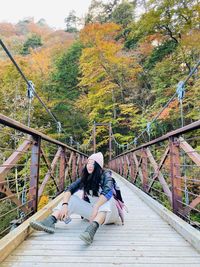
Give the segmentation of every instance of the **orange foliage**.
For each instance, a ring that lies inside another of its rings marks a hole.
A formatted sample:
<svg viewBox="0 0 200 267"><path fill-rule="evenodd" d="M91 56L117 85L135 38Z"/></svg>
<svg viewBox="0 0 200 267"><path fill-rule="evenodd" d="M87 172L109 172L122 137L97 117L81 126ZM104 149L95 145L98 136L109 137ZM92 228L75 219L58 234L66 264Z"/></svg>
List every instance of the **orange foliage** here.
<svg viewBox="0 0 200 267"><path fill-rule="evenodd" d="M69 48L72 44L74 42L75 36L73 33L68 33L61 30L57 30L43 37L44 46L47 47L52 47L50 48L56 52L59 52L60 49L60 53L63 49Z"/></svg>
<svg viewBox="0 0 200 267"><path fill-rule="evenodd" d="M108 42L108 41L116 43L114 40L117 36L120 30L120 26L114 23L107 23L103 24L97 23L93 23L95 24L90 24L86 25L82 31L80 33L80 38L84 45L87 46L96 46L96 45L106 41Z"/></svg>
<svg viewBox="0 0 200 267"><path fill-rule="evenodd" d="M9 23L0 23L0 35L1 35L5 37L9 37L14 35L18 35L16 34L18 33L16 28L13 24Z"/></svg>
<svg viewBox="0 0 200 267"><path fill-rule="evenodd" d="M178 109L179 103L177 99L176 99L170 103L166 109L164 109L164 110L160 115L159 119L163 119L163 120L168 118L170 117L170 113L173 109L175 113L176 111L177 113Z"/></svg>
<svg viewBox="0 0 200 267"><path fill-rule="evenodd" d="M40 25L33 23L35 22L31 22L27 24L27 30L32 33L40 36L44 36L49 34L54 31L53 30L52 28L51 30L51 28L47 26L43 26L41 27Z"/></svg>
<svg viewBox="0 0 200 267"><path fill-rule="evenodd" d="M141 42L140 43L138 49L136 50L136 54L138 54L143 57L147 57L151 54L153 49L154 49L156 45L161 44L163 42L164 38L162 35L157 33L158 34L153 34L148 36Z"/></svg>

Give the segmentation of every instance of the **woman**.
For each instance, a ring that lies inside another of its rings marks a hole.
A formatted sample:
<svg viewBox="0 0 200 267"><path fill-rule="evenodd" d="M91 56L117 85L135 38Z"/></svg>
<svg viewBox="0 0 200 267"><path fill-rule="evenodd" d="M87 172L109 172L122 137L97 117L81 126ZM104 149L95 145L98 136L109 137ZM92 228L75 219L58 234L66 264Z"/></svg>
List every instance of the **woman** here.
<svg viewBox="0 0 200 267"><path fill-rule="evenodd" d="M113 196L113 180L111 176L111 171L103 169L103 161L104 163L102 152L97 153L93 154L89 157L86 165L83 169L81 177L71 184L65 191L64 196L62 201L53 211L52 215L42 221L34 221L30 223L31 227L35 229L35 230L44 231L48 233L55 233L55 223L59 220L68 220L71 214L78 214L85 218L89 220L89 225L83 233L81 233L80 237L85 243L90 244L92 243L95 234L100 225L104 224L108 224L117 222L119 217L118 211ZM83 190L84 194L84 198L83 199L73 194L79 190Z"/></svg>

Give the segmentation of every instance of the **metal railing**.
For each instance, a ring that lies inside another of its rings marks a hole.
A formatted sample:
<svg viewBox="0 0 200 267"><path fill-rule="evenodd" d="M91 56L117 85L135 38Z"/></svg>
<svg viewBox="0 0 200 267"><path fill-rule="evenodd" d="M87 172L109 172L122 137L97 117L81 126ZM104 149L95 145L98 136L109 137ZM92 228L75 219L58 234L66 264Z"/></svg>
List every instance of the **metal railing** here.
<svg viewBox="0 0 200 267"><path fill-rule="evenodd" d="M136 148L123 153L112 159L109 163L109 167L127 179L132 183L154 198L176 214L181 217L194 226L200 229L200 153L200 120L198 121L169 133L163 136Z"/></svg>
<svg viewBox="0 0 200 267"><path fill-rule="evenodd" d="M55 197L63 191L65 187L79 175L87 157L87 155L67 145L49 137L14 120L0 114L0 219L1 223L0 230L0 236L3 236L30 216L47 203L51 199Z"/></svg>

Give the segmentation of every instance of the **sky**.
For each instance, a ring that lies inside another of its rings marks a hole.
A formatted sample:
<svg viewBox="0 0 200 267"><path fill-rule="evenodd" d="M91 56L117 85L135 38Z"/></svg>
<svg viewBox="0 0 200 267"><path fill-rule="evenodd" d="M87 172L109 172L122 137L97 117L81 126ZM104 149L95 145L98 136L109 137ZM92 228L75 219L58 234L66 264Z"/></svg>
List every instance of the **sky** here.
<svg viewBox="0 0 200 267"><path fill-rule="evenodd" d="M85 15L92 0L0 0L0 22L5 22L16 23L20 20L22 20L27 17L34 17L34 21L37 22L39 19L44 18L48 25L56 29L61 29L65 28L64 20L67 16L71 10L75 10L78 17L81 17Z"/></svg>

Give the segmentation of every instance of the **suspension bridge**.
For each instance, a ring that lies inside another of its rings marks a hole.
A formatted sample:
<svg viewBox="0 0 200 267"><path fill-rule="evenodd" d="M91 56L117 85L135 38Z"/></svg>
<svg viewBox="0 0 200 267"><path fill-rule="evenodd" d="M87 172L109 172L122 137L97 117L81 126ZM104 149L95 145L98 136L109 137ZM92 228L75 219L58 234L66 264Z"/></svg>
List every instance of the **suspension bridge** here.
<svg viewBox="0 0 200 267"><path fill-rule="evenodd" d="M91 136L81 152L80 144L76 143L76 148L72 146L73 137L70 144L63 143L29 127L30 123L25 125L0 113L0 138L5 141L0 149L1 158L0 173L0 227L0 261L2 267L12 266L117 266L200 266L200 179L199 173L200 161L199 146L200 120L184 126L182 116L180 128L150 140L151 127L163 111L176 96L179 100L181 108L185 92L184 86L193 74L197 72L200 60L185 80L180 82L177 87L177 91L158 114L132 142L121 145L117 141L110 122L105 124L94 122ZM30 220L45 218L59 202L62 198L64 188L79 176L89 154L96 151L96 127L107 127L109 136L107 168L111 169L115 178L120 186L128 211L125 215L125 226L120 224L103 226L99 229L91 246L85 246L78 237L80 233L88 223L78 216L74 215L70 224L66 225L62 222L56 223L56 234L37 233L30 229L29 224ZM36 93L32 82L27 79L1 40L1 45L18 70L28 86L28 95L30 106L32 97L36 96L56 123L58 132L64 131L61 124ZM150 137L148 142L139 142L144 135Z"/></svg>

